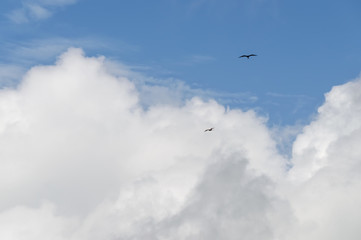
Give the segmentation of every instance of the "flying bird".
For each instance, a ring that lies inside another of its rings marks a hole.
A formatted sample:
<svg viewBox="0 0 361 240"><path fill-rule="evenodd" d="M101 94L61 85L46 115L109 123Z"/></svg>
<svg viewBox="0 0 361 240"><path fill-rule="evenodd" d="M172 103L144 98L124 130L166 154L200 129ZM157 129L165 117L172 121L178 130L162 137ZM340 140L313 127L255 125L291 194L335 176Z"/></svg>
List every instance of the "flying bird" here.
<svg viewBox="0 0 361 240"><path fill-rule="evenodd" d="M243 55L239 56L239 58L246 57L248 59L252 56L258 56L255 54L251 54L249 55Z"/></svg>
<svg viewBox="0 0 361 240"><path fill-rule="evenodd" d="M205 128L204 132L211 131L213 131L214 127L206 129Z"/></svg>

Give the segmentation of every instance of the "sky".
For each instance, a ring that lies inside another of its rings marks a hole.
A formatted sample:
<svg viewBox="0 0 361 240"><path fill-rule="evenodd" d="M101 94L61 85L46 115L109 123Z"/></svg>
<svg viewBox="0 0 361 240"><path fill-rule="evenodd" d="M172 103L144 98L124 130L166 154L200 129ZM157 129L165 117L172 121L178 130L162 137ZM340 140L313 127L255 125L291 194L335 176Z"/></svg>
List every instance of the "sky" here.
<svg viewBox="0 0 361 240"><path fill-rule="evenodd" d="M79 47L85 50L90 56L103 55L121 62L151 77L164 80L175 79L186 83L189 87L215 92L215 96L222 104L246 109L255 108L270 119L270 125L292 125L296 123L306 124L324 100L323 94L329 91L332 86L347 82L359 75L360 58L357 54L360 50L359 42L361 37L358 28L360 21L360 4L356 1L313 1L291 2L276 0L257 0L247 1L225 0L203 0L115 1L107 0L102 2L90 0L25 0L21 1L5 0L1 11L0 48L1 60L2 85L17 79L14 72L23 72L30 67L39 64L49 64L54 62L55 58L69 47ZM251 53L258 54L257 58L247 61L237 56ZM5 72L10 67L15 68L12 74Z"/></svg>
<svg viewBox="0 0 361 240"><path fill-rule="evenodd" d="M220 0L95 1L91 0L3 0L0 14L0 238L12 240L32 239L79 240L192 239L299 240L358 240L361 233L359 226L361 194L361 152L359 146L361 138L361 59L360 50L361 34L359 30L361 3L351 0L342 1ZM258 55L249 59L237 57L252 53ZM212 132L203 132L208 127L215 127Z"/></svg>

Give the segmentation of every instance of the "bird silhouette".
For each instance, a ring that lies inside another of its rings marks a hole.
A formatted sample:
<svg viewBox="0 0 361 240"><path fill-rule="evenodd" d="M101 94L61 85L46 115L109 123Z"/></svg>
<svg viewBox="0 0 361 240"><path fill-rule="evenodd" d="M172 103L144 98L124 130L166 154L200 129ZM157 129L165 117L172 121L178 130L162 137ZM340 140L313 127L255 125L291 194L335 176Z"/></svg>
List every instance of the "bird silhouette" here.
<svg viewBox="0 0 361 240"><path fill-rule="evenodd" d="M239 58L246 57L248 59L252 56L258 56L255 54L251 54L249 55L243 55L239 56Z"/></svg>
<svg viewBox="0 0 361 240"><path fill-rule="evenodd" d="M204 132L211 131L213 131L214 127L206 129L205 128Z"/></svg>

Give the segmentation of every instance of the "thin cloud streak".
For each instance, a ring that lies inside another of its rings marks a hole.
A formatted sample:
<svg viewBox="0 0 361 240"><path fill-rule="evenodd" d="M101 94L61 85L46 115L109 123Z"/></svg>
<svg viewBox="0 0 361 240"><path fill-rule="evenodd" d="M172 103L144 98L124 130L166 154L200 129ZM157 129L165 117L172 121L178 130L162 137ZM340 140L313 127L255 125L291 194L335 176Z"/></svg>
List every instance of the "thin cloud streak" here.
<svg viewBox="0 0 361 240"><path fill-rule="evenodd" d="M6 15L8 18L15 23L20 24L28 23L33 21L37 21L46 19L52 16L57 9L68 5L75 4L78 0L27 0L20 2L22 3L22 7L15 9Z"/></svg>
<svg viewBox="0 0 361 240"><path fill-rule="evenodd" d="M218 102L224 105L238 105L242 104L244 105L257 102L257 96L247 92L237 92L233 93L227 92L215 91L210 89L206 89L198 87L191 87L181 80L172 78L161 79L147 76L147 73L142 73L139 71L146 72L150 68L134 66L127 66L118 62L110 60L106 60L107 71L117 76L125 76L134 83L140 93L139 96L139 100L143 107L148 107L154 105L172 105L179 106L183 105L186 100L196 96L200 97L205 100L209 100L214 99Z"/></svg>
<svg viewBox="0 0 361 240"><path fill-rule="evenodd" d="M242 12L238 12L238 14L242 14L248 18L252 18L259 17L260 14L267 14L273 18L277 18L279 14L279 5L277 0L264 0L244 1L228 0L224 1L216 0L204 0L184 1L174 0L173 2L177 7L184 6L185 10L185 14L189 17L193 17L199 14L207 13L216 18L221 19L226 15L231 13L234 14L233 10L237 9L237 12L240 8Z"/></svg>

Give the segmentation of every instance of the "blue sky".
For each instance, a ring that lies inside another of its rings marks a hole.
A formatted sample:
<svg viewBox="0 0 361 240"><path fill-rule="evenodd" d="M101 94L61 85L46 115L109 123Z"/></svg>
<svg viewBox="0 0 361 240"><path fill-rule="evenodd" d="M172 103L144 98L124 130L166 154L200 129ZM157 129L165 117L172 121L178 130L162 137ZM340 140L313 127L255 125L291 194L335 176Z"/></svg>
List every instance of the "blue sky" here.
<svg viewBox="0 0 361 240"><path fill-rule="evenodd" d="M25 0L21 1L5 0L2 4L1 12L0 45L1 86L16 82L16 72L21 73L33 65L53 63L56 57L71 46L83 48L87 55L102 55L129 65L150 76L161 79L177 79L183 81L191 87L205 89L225 95L233 95L232 100L224 100L224 104L232 107L255 108L261 113L268 116L271 124L284 125L307 122L324 100L324 93L328 92L332 86L344 83L358 76L360 71L361 32L359 31L361 3L353 0L339 1L293 1L271 0L240 1L232 0L165 0L151 1L129 0L121 1L107 0L103 1L87 0ZM259 55L252 59L238 59L238 55L252 53ZM14 69L12 74L3 69Z"/></svg>
<svg viewBox="0 0 361 240"><path fill-rule="evenodd" d="M359 240L361 235L360 221L361 217L361 147L361 48L361 3L357 1L207 0L112 1L76 0L3 0L0 14L0 239L15 240L108 240L160 239L239 240L239 235L245 240ZM250 52L259 55L250 59L237 57ZM214 126L214 131L203 131Z"/></svg>

